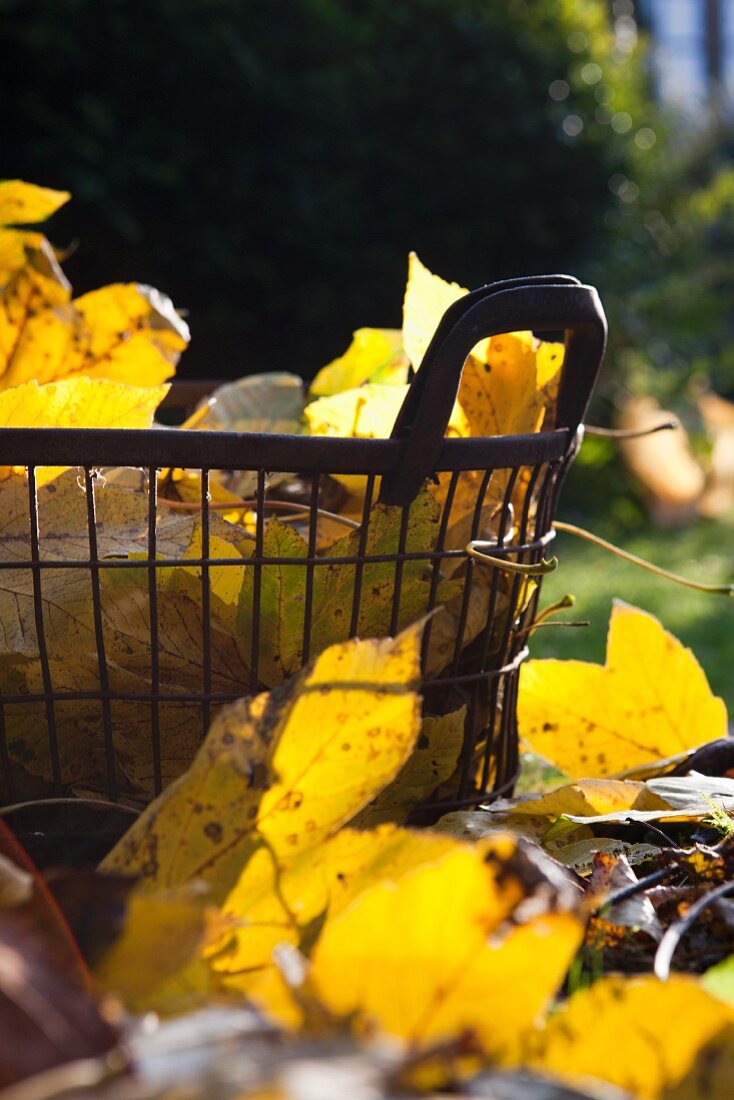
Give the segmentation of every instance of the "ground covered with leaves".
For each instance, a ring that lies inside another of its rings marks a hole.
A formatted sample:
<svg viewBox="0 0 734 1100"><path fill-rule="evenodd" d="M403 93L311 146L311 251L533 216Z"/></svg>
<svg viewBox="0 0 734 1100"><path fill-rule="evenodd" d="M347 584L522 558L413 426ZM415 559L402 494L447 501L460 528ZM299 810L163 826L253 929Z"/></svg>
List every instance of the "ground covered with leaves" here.
<svg viewBox="0 0 734 1100"><path fill-rule="evenodd" d="M538 590L532 574L488 569L489 583L464 586L466 522L480 490L473 472L426 486L407 516L375 502L368 532L375 561L365 566L372 598L349 624L342 611L355 586L353 551L371 490L352 476L311 528L301 506L269 519L263 534L273 559L258 580L263 619L253 626L253 518L248 475L212 481L210 542L209 605L202 606L200 480L193 471L162 471L158 503L121 469L92 488L99 559L119 562L101 581L95 619L83 570L58 568L43 580L41 611L27 532L28 493L34 491L43 527L43 552L67 564L88 553L88 500L76 470L44 466L33 486L24 469L2 469L0 672L3 694L38 702L4 707L2 775L24 796L0 815L0 1081L10 1097L247 1097L270 1100L466 1095L513 1100L579 1097L691 1100L729 1095L734 1077L734 753L726 711L692 653L643 610L617 601L609 623L606 663L536 659L523 666L517 710L526 763L519 795L415 825L414 810L455 780L464 730L463 709L427 710L421 683L482 637L494 644L487 614L517 629ZM0 425L149 425L188 334L172 306L151 290L119 285L73 301L48 242L36 232L6 228L0 237L4 267ZM386 435L439 317L464 291L433 276L412 258L403 331L360 329L347 353L319 374L307 398L287 379L264 382L264 419L325 435ZM449 431L458 436L529 433L551 428L563 349L518 332L478 345L467 362ZM112 748L82 689L98 681L100 616L111 678L122 694L150 681L149 584L142 562L152 500L158 551L178 561L156 584L161 642L156 679L170 705L159 712L162 775L151 768L149 710L126 704ZM212 619L212 683L235 692L256 667L262 688L215 711L204 740L174 697L202 672L199 639L204 615ZM398 607L386 562L399 544L431 549L440 515L455 554L434 584L421 563L406 562ZM16 183L0 186L0 213L7 226L41 220L64 197ZM499 504L530 514L533 488L521 477L483 485L482 526L496 538ZM47 760L42 690L49 675L55 688L73 685L81 696L58 709L58 758ZM56 777L71 795L99 795L100 776L118 782L119 807L88 798L28 805ZM46 848L41 872L32 857L60 825L79 834L77 868ZM189 428L244 425L226 395L194 416ZM303 603L308 598L313 619L310 661L303 653ZM325 560L311 579L297 564L315 549ZM83 856L84 836L107 853L96 868ZM45 666L39 667L38 615L46 624Z"/></svg>

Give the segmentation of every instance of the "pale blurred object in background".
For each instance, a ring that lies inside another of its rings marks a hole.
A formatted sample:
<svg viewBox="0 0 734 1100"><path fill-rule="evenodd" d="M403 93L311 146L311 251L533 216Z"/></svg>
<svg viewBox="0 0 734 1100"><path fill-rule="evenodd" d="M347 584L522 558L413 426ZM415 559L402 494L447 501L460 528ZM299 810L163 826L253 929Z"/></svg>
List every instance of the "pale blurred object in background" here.
<svg viewBox="0 0 734 1100"><path fill-rule="evenodd" d="M723 515L734 506L734 404L712 393L708 393L699 398L698 407L705 429L713 444L710 459L710 469L706 490L696 506L699 514L708 518L715 518Z"/></svg>
<svg viewBox="0 0 734 1100"><path fill-rule="evenodd" d="M660 431L639 438L620 440L620 450L630 473L645 487L647 504L652 518L661 525L674 526L688 522L695 515L696 503L703 494L706 482L704 471L691 452L688 436L684 428L679 427L675 430ZM676 418L667 410L661 409L656 400L650 397L630 397L617 417L617 427L627 430L653 429L663 421Z"/></svg>

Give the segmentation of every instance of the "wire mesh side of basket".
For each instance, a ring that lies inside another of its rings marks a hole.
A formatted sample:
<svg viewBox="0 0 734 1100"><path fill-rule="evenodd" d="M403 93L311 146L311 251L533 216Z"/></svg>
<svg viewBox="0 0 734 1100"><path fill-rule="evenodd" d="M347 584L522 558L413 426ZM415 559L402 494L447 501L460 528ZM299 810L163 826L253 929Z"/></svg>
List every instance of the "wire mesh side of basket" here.
<svg viewBox="0 0 734 1100"><path fill-rule="evenodd" d="M167 501L160 471L180 460L180 433L95 432L62 434L35 430L16 434L15 462L28 468L11 480L24 507L4 526L18 537L0 537L0 587L21 621L16 642L8 625L0 666L0 797L4 803L71 793L142 804L184 770L205 735L216 709L234 698L270 689L314 658L327 643L370 633L394 634L410 620L428 615L423 638L424 702L427 714L444 715L466 706L463 742L452 778L428 800L431 813L471 805L510 788L519 765L515 713L518 674L538 596L540 582L475 562L465 553L465 542L491 533L496 556L529 565L541 561L549 541L557 491L571 448L568 431L514 439L446 441L440 456L437 516L429 543L418 545L411 531L411 506L395 507L390 536L381 546L370 541L383 506L377 503L380 474L390 468L400 447L391 441L290 441L309 445L286 456L288 470L298 468L308 491L298 515L271 496L272 475L286 469L272 440L256 463L257 439L235 443L210 436L211 461L186 466L199 495L182 509ZM339 466L362 477L362 504L345 544L323 550L324 498L337 451L314 448L316 442L361 444L340 452ZM137 522L133 552L121 556L100 516L114 455L138 469ZM212 489L221 469L250 470L251 495L244 500L246 557L222 556ZM81 464L67 474L78 490L78 520L63 541L49 519L59 481L46 482L36 459L53 441L60 462L76 449ZM301 525L302 553L274 552L267 531L275 514L281 531ZM456 541L454 505L463 480L470 475L477 486L476 502ZM452 645L436 658L437 607L445 607L446 580L451 580ZM219 588L238 569L239 605L230 609L232 633L222 630ZM73 582L80 627L65 624L54 594ZM281 584L286 619L274 620L267 603L276 584ZM191 535L184 551L169 535L175 519ZM340 596L324 626L324 601ZM2 432L0 462L14 451ZM154 461L138 461L145 451Z"/></svg>

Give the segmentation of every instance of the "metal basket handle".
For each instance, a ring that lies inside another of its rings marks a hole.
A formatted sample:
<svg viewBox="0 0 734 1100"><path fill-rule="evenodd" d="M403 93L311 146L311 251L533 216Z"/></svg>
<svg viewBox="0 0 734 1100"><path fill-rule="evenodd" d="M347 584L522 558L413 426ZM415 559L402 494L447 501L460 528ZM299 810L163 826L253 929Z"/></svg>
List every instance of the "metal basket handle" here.
<svg viewBox="0 0 734 1100"><path fill-rule="evenodd" d="M383 477L380 498L386 504L407 505L414 499L424 481L433 472L459 387L463 365L472 348L484 338L519 330L565 331L565 358L558 404L557 427L568 429L573 437L585 413L603 357L607 328L604 312L596 290L568 276L549 276L510 280L487 285L462 297L449 307L439 324L393 426L392 437L407 440L400 466Z"/></svg>

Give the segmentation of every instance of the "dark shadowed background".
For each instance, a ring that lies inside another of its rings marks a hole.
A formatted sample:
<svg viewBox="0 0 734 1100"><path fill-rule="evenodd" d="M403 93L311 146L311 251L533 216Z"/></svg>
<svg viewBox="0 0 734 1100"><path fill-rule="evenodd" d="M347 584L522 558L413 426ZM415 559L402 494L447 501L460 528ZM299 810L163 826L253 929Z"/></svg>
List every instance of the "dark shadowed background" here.
<svg viewBox="0 0 734 1100"><path fill-rule="evenodd" d="M398 325L409 248L440 273L471 286L507 275L564 269L584 273L603 252L610 232L609 217L621 202L608 181L634 180L650 155L647 80L639 46L616 35L610 4L603 0L285 0L275 5L223 0L1 0L0 34L18 75L8 88L4 106L3 174L73 191L73 201L51 224L54 243L80 245L65 265L78 293L109 281L137 279L155 284L189 312L193 344L181 363L182 373L220 377L286 367L308 374L338 353L359 325Z"/></svg>

